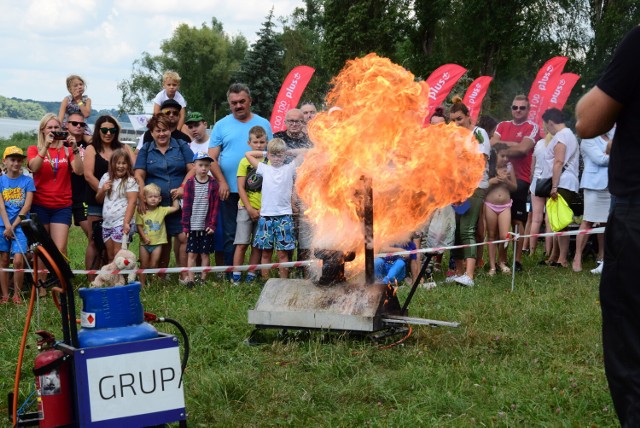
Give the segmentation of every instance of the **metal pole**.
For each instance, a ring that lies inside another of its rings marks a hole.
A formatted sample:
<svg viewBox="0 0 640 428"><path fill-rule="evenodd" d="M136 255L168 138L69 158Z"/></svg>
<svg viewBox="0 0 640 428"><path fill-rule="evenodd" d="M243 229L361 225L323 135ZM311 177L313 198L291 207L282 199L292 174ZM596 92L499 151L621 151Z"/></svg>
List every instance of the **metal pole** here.
<svg viewBox="0 0 640 428"><path fill-rule="evenodd" d="M374 257L374 235L373 198L372 181L370 177L363 176L362 179L364 183L364 194L363 215L364 227L365 249L365 280L367 285L375 284Z"/></svg>

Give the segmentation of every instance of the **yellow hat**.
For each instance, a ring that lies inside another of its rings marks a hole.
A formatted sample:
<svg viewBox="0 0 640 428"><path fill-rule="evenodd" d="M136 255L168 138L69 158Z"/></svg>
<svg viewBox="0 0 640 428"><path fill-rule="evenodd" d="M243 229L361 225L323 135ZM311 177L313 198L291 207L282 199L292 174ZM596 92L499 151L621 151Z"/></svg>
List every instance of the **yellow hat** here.
<svg viewBox="0 0 640 428"><path fill-rule="evenodd" d="M23 158L26 157L22 149L16 146L9 146L5 150L4 149L3 160L10 156L18 156Z"/></svg>

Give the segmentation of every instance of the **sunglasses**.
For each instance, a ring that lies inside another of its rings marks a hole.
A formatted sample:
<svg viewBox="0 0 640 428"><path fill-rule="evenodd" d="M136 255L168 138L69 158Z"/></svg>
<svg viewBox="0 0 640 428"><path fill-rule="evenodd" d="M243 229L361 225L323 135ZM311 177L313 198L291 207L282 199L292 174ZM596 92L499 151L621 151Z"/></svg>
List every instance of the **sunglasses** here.
<svg viewBox="0 0 640 428"><path fill-rule="evenodd" d="M117 133L117 129L115 127L113 128L101 127L100 130L102 134L110 134L114 135Z"/></svg>
<svg viewBox="0 0 640 428"><path fill-rule="evenodd" d="M175 110L164 110L163 113L168 116L179 116L180 112Z"/></svg>
<svg viewBox="0 0 640 428"><path fill-rule="evenodd" d="M518 110L523 111L527 109L529 107L525 106L516 106L514 105L510 107L513 111L517 111Z"/></svg>
<svg viewBox="0 0 640 428"><path fill-rule="evenodd" d="M78 126L85 127L86 125L86 123L84 122L72 121L67 122L73 126Z"/></svg>

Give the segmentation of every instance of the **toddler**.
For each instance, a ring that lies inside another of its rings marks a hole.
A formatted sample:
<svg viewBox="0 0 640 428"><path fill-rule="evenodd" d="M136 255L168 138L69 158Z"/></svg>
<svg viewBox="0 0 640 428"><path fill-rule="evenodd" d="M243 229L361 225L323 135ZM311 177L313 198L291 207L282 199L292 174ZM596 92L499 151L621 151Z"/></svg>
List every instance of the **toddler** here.
<svg viewBox="0 0 640 428"><path fill-rule="evenodd" d="M69 75L66 80L66 84L70 95L69 95L62 99L58 117L59 121L66 127L66 122L69 115L76 113L81 114L86 120L91 114L91 100L84 92L86 88L86 84L83 78L77 75ZM85 142L89 143L91 139L91 131L88 126L85 126L84 131L84 138Z"/></svg>

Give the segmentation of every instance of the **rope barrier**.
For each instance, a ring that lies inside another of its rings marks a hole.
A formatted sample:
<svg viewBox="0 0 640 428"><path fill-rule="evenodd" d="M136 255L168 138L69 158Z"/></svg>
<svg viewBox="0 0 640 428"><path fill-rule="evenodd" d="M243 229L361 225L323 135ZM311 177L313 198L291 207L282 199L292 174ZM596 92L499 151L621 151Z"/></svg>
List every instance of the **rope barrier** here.
<svg viewBox="0 0 640 428"><path fill-rule="evenodd" d="M185 267L163 268L128 270L72 270L73 274L84 275L109 274L127 274L134 273L139 274L143 273L147 274L170 273L202 272L209 273L229 273L235 271L248 271L252 272L256 270L312 266L319 263L319 260L301 261L277 263L250 265L229 266ZM455 249L467 248L493 244L501 244L513 241L522 238L529 238L533 237L537 238L557 236L565 236L599 234L604 233L606 227L597 227L599 228L583 229L574 231L543 233L525 235L509 232L507 239L470 244L425 248L389 253L379 253L375 257L382 257L404 255L411 255L421 253L437 253ZM0 272L23 272L33 273L33 269L4 269L0 268ZM47 270L38 270L38 272L47 273Z"/></svg>

